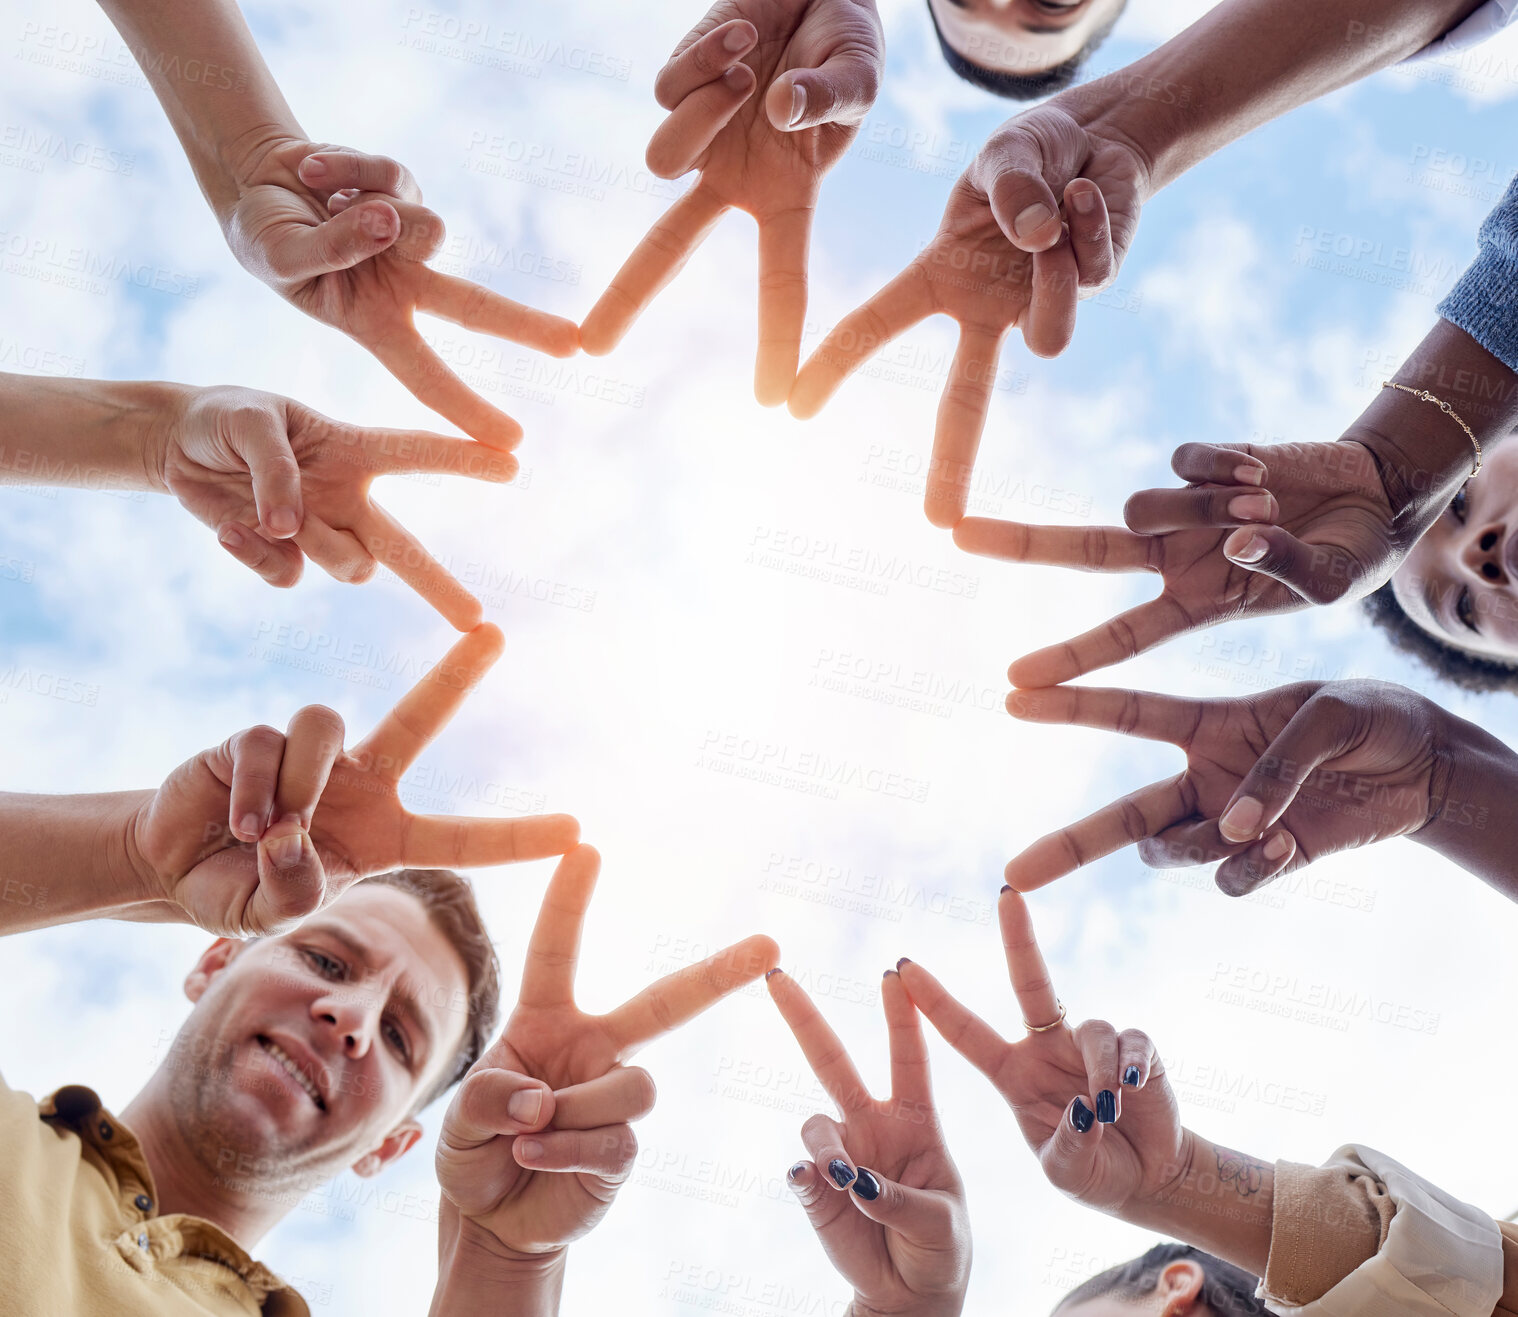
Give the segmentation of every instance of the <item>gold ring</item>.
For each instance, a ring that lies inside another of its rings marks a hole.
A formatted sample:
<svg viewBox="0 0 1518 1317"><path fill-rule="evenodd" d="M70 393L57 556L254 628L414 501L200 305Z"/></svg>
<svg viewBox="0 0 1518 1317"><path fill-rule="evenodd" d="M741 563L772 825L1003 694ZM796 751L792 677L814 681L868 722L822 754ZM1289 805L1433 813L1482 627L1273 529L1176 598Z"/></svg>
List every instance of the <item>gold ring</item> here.
<svg viewBox="0 0 1518 1317"><path fill-rule="evenodd" d="M1042 1025L1032 1025L1024 1019L1023 1023L1026 1030L1030 1033L1044 1032L1055 1029L1064 1023L1066 1016L1066 1009L1062 1001L1057 998L1058 1016L1053 1022Z"/></svg>

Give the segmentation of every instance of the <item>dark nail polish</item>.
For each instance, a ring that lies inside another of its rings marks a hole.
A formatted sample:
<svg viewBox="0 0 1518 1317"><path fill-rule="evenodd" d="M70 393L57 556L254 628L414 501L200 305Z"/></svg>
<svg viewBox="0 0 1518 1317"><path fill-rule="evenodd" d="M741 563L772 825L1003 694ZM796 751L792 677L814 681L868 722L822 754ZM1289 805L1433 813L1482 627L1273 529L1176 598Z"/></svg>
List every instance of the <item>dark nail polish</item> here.
<svg viewBox="0 0 1518 1317"><path fill-rule="evenodd" d="M889 967L888 969L884 970L882 975L883 979L888 978L893 973L898 973L898 971Z"/></svg>
<svg viewBox="0 0 1518 1317"><path fill-rule="evenodd" d="M998 895L1002 895L1013 890L1009 884L1004 884L1000 889Z"/></svg>
<svg viewBox="0 0 1518 1317"><path fill-rule="evenodd" d="M1122 1082L1127 1086L1137 1086L1140 1079L1140 1073L1139 1068L1135 1065L1131 1065L1125 1070Z"/></svg>
<svg viewBox="0 0 1518 1317"><path fill-rule="evenodd" d="M901 957L896 963L896 967L898 971L904 964L911 963L908 957Z"/></svg>
<svg viewBox="0 0 1518 1317"><path fill-rule="evenodd" d="M783 972L778 966L766 972L765 979L768 980L774 975Z"/></svg>
<svg viewBox="0 0 1518 1317"><path fill-rule="evenodd" d="M1116 1117L1116 1101L1115 1094L1110 1090L1103 1090L1098 1093L1096 1100L1096 1116L1098 1121L1105 1124L1115 1123Z"/></svg>
<svg viewBox="0 0 1518 1317"><path fill-rule="evenodd" d="M879 1195L880 1189L879 1184L871 1172L861 1167L852 1188L854 1192L860 1197L868 1201L874 1201Z"/></svg>
<svg viewBox="0 0 1518 1317"><path fill-rule="evenodd" d="M855 1178L855 1172L851 1170L847 1163L841 1159L833 1158L828 1165L828 1172L835 1182L840 1188L848 1187Z"/></svg>
<svg viewBox="0 0 1518 1317"><path fill-rule="evenodd" d="M1072 1125L1078 1133L1083 1134L1089 1131L1094 1121L1094 1114L1078 1096L1074 1102L1070 1117Z"/></svg>
<svg viewBox="0 0 1518 1317"><path fill-rule="evenodd" d="M788 1173L788 1178L793 1181L797 1180L804 1174L806 1167L806 1162L799 1162L791 1167Z"/></svg>

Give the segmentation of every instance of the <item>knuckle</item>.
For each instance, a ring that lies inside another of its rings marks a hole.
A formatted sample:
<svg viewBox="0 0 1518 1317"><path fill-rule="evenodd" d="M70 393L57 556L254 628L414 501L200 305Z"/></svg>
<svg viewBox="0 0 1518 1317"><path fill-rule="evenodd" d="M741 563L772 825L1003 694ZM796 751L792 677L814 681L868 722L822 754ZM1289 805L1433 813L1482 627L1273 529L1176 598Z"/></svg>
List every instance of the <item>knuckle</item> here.
<svg viewBox="0 0 1518 1317"><path fill-rule="evenodd" d="M271 752L282 749L284 735L270 725L260 724L244 730L233 737L233 747L235 751L246 753L258 753Z"/></svg>
<svg viewBox="0 0 1518 1317"><path fill-rule="evenodd" d="M816 1114L807 1119L803 1124L801 1131L803 1139L809 1143L834 1142L833 1131L833 1123L827 1116Z"/></svg>

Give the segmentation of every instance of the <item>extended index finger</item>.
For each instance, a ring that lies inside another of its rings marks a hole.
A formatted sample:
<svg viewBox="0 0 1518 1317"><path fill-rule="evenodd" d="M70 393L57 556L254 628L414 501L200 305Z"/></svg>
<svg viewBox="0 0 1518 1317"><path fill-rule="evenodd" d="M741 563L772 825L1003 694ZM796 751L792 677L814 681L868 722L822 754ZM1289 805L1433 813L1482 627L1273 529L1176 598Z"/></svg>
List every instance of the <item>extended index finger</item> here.
<svg viewBox="0 0 1518 1317"><path fill-rule="evenodd" d="M808 995L794 979L779 969L767 976L766 985L774 1002L791 1030L817 1079L845 1116L870 1102L870 1094L841 1041Z"/></svg>
<svg viewBox="0 0 1518 1317"><path fill-rule="evenodd" d="M772 938L755 934L698 963L661 978L604 1017L604 1025L616 1045L620 1060L651 1040L682 1025L740 987L760 977L775 965L780 953Z"/></svg>
<svg viewBox="0 0 1518 1317"><path fill-rule="evenodd" d="M699 182L674 203L631 254L591 310L581 327L581 340L586 351L592 355L604 355L614 349L637 318L685 264L728 208Z"/></svg>
<svg viewBox="0 0 1518 1317"><path fill-rule="evenodd" d="M570 851L558 865L548 884L526 951L518 1003L525 1007L548 1007L572 1004L575 971L584 919L600 868L600 856L592 846L581 844Z"/></svg>
<svg viewBox="0 0 1518 1317"><path fill-rule="evenodd" d="M925 508L929 522L944 529L954 527L964 515L974 464L989 407L992 381L1005 332L977 326L964 325L939 407L926 492Z"/></svg>
<svg viewBox="0 0 1518 1317"><path fill-rule="evenodd" d="M1060 1017L1060 1004L1047 967L1037 943L1026 901L1015 889L1003 889L998 904L998 913L1003 945L1012 987L1026 1023L1035 1026L1048 1025Z"/></svg>
<svg viewBox="0 0 1518 1317"><path fill-rule="evenodd" d="M487 334L543 351L555 357L571 357L579 348L579 328L573 321L516 302L470 281L441 273L428 268L418 290L417 309L468 329Z"/></svg>
<svg viewBox="0 0 1518 1317"><path fill-rule="evenodd" d="M426 342L411 323L397 326L380 338L364 344L387 370L424 405L461 429L472 438L493 448L507 450L519 442L523 432L519 423L475 393Z"/></svg>
<svg viewBox="0 0 1518 1317"><path fill-rule="evenodd" d="M504 649L504 638L498 627L484 623L461 637L441 660L416 684L352 752L363 762L372 764L375 772L387 780L398 782L420 753L443 729Z"/></svg>
<svg viewBox="0 0 1518 1317"><path fill-rule="evenodd" d="M934 312L931 290L919 267L913 264L837 324L802 367L792 389L788 405L793 416L806 420L816 415L851 373L887 343Z"/></svg>
<svg viewBox="0 0 1518 1317"><path fill-rule="evenodd" d="M1042 837L1009 862L1006 868L1006 882L1021 893L1034 890L1120 849L1154 835L1191 814L1193 809L1184 792L1182 775L1139 790L1108 805L1080 821Z"/></svg>
<svg viewBox="0 0 1518 1317"><path fill-rule="evenodd" d="M806 313L808 256L813 213L809 204L762 216L759 221L758 349L755 372L755 395L762 406L777 406L786 401L795 382Z"/></svg>
<svg viewBox="0 0 1518 1317"><path fill-rule="evenodd" d="M1206 707L1200 701L1149 692L1076 686L1058 686L1014 691L1007 699L1008 712L1020 720L1042 723L1085 726L1185 746L1194 734Z"/></svg>
<svg viewBox="0 0 1518 1317"><path fill-rule="evenodd" d="M356 521L353 530L363 545L379 564L386 567L440 613L456 629L466 633L480 624L484 609L479 600L430 554L420 541L379 507L371 503Z"/></svg>
<svg viewBox="0 0 1518 1317"><path fill-rule="evenodd" d="M1150 569L1150 539L1120 527L1068 527L1046 526L968 516L954 527L954 543L965 551L1006 561L1058 566L1097 572L1116 572Z"/></svg>

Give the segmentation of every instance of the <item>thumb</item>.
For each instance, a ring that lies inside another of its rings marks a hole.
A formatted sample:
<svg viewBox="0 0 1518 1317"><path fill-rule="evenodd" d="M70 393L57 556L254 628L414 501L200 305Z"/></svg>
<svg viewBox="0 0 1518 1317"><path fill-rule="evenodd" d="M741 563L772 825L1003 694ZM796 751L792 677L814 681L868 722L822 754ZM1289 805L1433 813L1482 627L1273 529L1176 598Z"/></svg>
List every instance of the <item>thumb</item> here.
<svg viewBox="0 0 1518 1317"><path fill-rule="evenodd" d="M402 225L396 208L387 201L371 200L347 208L331 219L318 224L288 224L279 226L269 244L266 259L272 273L282 281L299 282L351 267L389 248L400 237Z"/></svg>
<svg viewBox="0 0 1518 1317"><path fill-rule="evenodd" d="M308 833L301 825L298 814L286 814L264 833L257 845L258 884L247 906L243 925L250 931L265 935L279 931L319 909L325 894L325 875L323 866Z"/></svg>
<svg viewBox="0 0 1518 1317"><path fill-rule="evenodd" d="M1242 527L1229 536L1223 546L1224 555L1238 566L1281 582L1308 604L1329 604L1360 590L1366 574L1349 554L1335 546L1307 544L1280 526Z"/></svg>
<svg viewBox="0 0 1518 1317"><path fill-rule="evenodd" d="M273 540L289 539L301 529L304 517L299 463L293 452L283 419L270 410L260 408L256 411L243 409L231 413L227 427L227 439L233 453L246 464L250 474L259 527L263 534Z"/></svg>
<svg viewBox="0 0 1518 1317"><path fill-rule="evenodd" d="M1223 839L1234 844L1258 840L1291 805L1301 787L1325 762L1344 753L1359 733L1355 721L1342 701L1314 696L1305 701L1255 762L1220 815L1218 826Z"/></svg>
<svg viewBox="0 0 1518 1317"><path fill-rule="evenodd" d="M556 1105L554 1091L542 1081L515 1071L498 1068L484 1068L473 1071L462 1082L447 1111L440 1142L461 1152L487 1142L499 1135L513 1135L541 1130L552 1120Z"/></svg>
<svg viewBox="0 0 1518 1317"><path fill-rule="evenodd" d="M833 123L856 126L863 120L876 99L880 82L880 62L874 51L850 50L833 55L817 68L791 71L778 77L769 87L766 97L766 114L776 131L793 132Z"/></svg>
<svg viewBox="0 0 1518 1317"><path fill-rule="evenodd" d="M939 1196L924 1190L906 1187L876 1171L859 1165L856 1180L850 1187L855 1206L862 1214L913 1243L927 1247L942 1247L946 1236L953 1228L951 1212L946 1202Z"/></svg>
<svg viewBox="0 0 1518 1317"><path fill-rule="evenodd" d="M1068 1105L1051 1138L1040 1151L1040 1162L1046 1177L1053 1186L1079 1199L1084 1199L1093 1181L1097 1154L1106 1126L1096 1120L1093 1106L1081 1096L1076 1096Z"/></svg>

